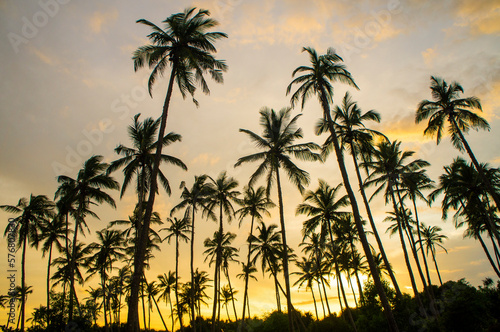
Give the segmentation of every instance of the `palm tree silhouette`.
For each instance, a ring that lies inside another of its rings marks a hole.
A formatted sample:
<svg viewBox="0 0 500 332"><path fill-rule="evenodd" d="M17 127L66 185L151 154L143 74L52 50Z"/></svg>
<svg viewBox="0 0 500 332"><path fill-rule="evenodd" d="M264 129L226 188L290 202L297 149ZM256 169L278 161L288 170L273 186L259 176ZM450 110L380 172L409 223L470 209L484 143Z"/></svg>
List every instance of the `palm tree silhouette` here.
<svg viewBox="0 0 500 332"><path fill-rule="evenodd" d="M398 331L397 324L393 316L391 307L389 303L376 269L369 244L362 224L359 210L354 192L350 184L348 175L337 131L333 120L330 113L330 105L333 101L334 88L332 82L339 81L357 88L352 76L342 63L343 59L335 53L333 49L329 48L326 54L319 56L315 50L311 48L306 47L302 50L308 53L310 58L311 66L300 66L293 71L292 77L299 73L303 75L294 78L287 88L287 96L291 91L293 85L299 85L298 89L292 94L291 101L293 107L299 100L303 109L307 99L313 95L317 95L323 111L323 118L326 122L330 133L343 183L348 195L356 225L367 261L374 279L374 283L380 298L389 327L391 331Z"/></svg>
<svg viewBox="0 0 500 332"><path fill-rule="evenodd" d="M218 24L216 20L211 19L207 10L199 10L195 13L196 8L187 8L184 12L171 15L164 22L165 28L163 29L151 22L143 19L136 21L151 28L152 32L148 36L152 44L139 47L134 53L133 58L135 71L147 64L152 70L148 84L150 94L152 94L152 88L157 78L162 75L166 68L170 65L171 71L160 123L159 140L164 137L170 101L172 94L175 81L184 98L187 94L194 95L196 89L195 82L200 85L204 93L208 94L210 91L204 77L204 73L209 73L214 80L219 83L223 81L222 72L228 69L224 62L216 59L213 54L217 51L213 43L219 39L227 37L225 33L209 31ZM128 332L138 332L138 291L143 269L143 259L146 250L141 244L136 253L137 257L134 262L134 273L131 288L131 297L129 303ZM158 144L152 172L148 202L144 219L144 229L141 235L141 240L145 240L148 235L149 220L153 210L157 184L157 179L161 158L162 145Z"/></svg>
<svg viewBox="0 0 500 332"><path fill-rule="evenodd" d="M427 255L431 253L436 269L437 274L441 285L443 284L439 271L436 259L436 246L440 247L447 253L446 247L442 246L443 240L449 238L445 235L438 233L443 230L438 226L427 226L423 223L421 223L419 231L422 237L418 240L421 247L420 247L423 251L424 245Z"/></svg>
<svg viewBox="0 0 500 332"><path fill-rule="evenodd" d="M40 231L43 224L47 222L47 219L53 217L53 210L55 206L53 202L48 199L45 195L36 195L31 194L29 200L26 198L21 198L16 205L1 205L0 209L18 215L17 217L10 219L5 231L4 236L14 237L10 241L16 241L17 251L22 247L21 266L21 289L26 289L26 273L25 269L26 259L26 249L28 245L37 247L40 240ZM20 301L20 309L21 331L24 331L25 321L26 296L21 296ZM12 251L9 250L9 262L11 262L11 257L15 257Z"/></svg>
<svg viewBox="0 0 500 332"><path fill-rule="evenodd" d="M291 118L291 108L283 108L278 112L268 108L263 108L260 112L260 122L264 134L260 136L249 130L239 129L248 135L258 148L264 151L239 158L235 167L247 162L262 161L250 178L249 186L253 186L257 179L266 173L266 188L268 197L275 182L278 193L278 203L280 219L282 245L282 260L288 311L289 329L294 332L292 317L292 305L290 287L288 261L288 248L286 238L286 233L280 169L284 170L291 182L302 192L309 181L309 174L294 164L290 157L293 156L301 160L312 161L320 160L319 155L311 151L320 148L313 142L296 144L296 140L302 138L302 129L297 127L297 122L300 115Z"/></svg>

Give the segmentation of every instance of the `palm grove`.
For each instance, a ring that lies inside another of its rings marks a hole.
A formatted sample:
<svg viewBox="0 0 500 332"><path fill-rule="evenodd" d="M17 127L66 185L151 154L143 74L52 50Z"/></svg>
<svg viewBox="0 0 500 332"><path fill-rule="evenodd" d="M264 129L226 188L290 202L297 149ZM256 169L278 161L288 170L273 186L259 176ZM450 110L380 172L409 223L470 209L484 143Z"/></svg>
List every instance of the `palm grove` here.
<svg viewBox="0 0 500 332"><path fill-rule="evenodd" d="M189 9L166 18L162 27L143 19L136 21L151 28L150 44L138 48L133 55L135 71L147 66L151 69L148 85L150 93L158 77L168 76L168 85L162 112L158 119L135 117L128 129L131 146L119 145L115 150L116 160L107 165L101 156L91 156L74 177L60 175L53 201L45 195L32 195L13 205L1 205L2 209L12 214L17 233L17 247L21 254L21 283L15 291L1 297L3 306L12 299L18 302L18 321L10 326L24 331L26 322L50 330L63 329L66 323L103 321L106 332L120 325L127 310L126 331L150 328L152 311L158 312L165 330L200 331L209 327L211 331L221 331L221 314L236 321L239 329L244 330L251 321L249 287L259 272L273 280L277 312L286 309L288 331L305 330L304 315L294 307L291 287L297 285L311 291L316 319L334 314L330 307L329 292L336 292L344 321L354 332L362 326L346 294L354 297L354 307L366 306L368 289L376 294L377 304L388 331L399 331L402 327L394 311L397 303L408 297L400 288L379 234L380 220L375 220L370 207L373 196L382 195L390 211L384 221L391 223L386 230L399 239L412 287L414 301L424 319L439 321L435 284L443 285L437 254L446 238L439 226L427 226L419 220L418 202L441 204L444 220L452 211L456 227L465 227L464 236L478 240L495 274L500 277L500 239L498 230L499 170L478 161L465 136L470 129L489 129L488 123L474 111L482 111L477 97L462 98L463 88L456 81L450 84L438 77L431 77L431 100L423 100L416 108L416 122L428 121L424 134L436 137L438 143L447 132L455 148L466 153L471 162L457 156L435 183L427 174L428 161L414 158L414 152L402 150L400 141L391 141L382 133L369 128L370 123L381 122L381 115L373 110L363 112L348 92L335 106L333 83L341 83L359 89L340 56L331 49L320 55L312 48L303 48L310 61L292 71L292 79L286 90L292 105L276 110L265 107L259 113L260 132L239 129L255 145L255 153L240 157L234 166L252 169L251 178L237 180L224 171L214 178L203 173L180 184L181 196L168 216L160 216L154 209L155 198L161 190L171 195L168 167L188 168L183 161L165 153L169 146L182 139L180 135L166 131L170 100L178 94L193 97L198 87L207 95L210 91L206 78L222 83L227 64L215 58L215 42L228 36L224 33L212 31L217 25L206 10ZM25 272L27 247L35 247L48 256L46 302L26 317L26 302L32 290ZM90 218L98 218L94 208L101 204L117 206L111 191L120 190L120 198L131 186L135 187L137 202L128 219L111 221L103 230L90 230L86 223ZM313 101L316 96L319 118L315 131L325 139L321 144L302 141L303 133L292 110ZM320 179L317 185L310 182L310 174L298 166L297 161L324 162L333 152L336 159L342 182L333 184ZM163 240L176 247L175 269L148 281L145 271ZM287 246L285 210L294 210L303 221L303 240L298 249ZM224 226L234 218L248 235L246 251L240 251L232 245L237 234L224 231ZM188 241L190 248L190 276L179 282L179 244ZM218 223L218 230L209 238L196 237L197 221L210 218ZM304 201L296 207L284 205L283 182L290 182ZM201 271L196 266L195 247L204 245L205 259L214 272ZM98 287L86 289L87 298L78 298L76 288L90 278L98 278ZM245 288L237 291L231 285L231 278L238 269ZM279 224L265 224L264 218L277 210ZM212 308L212 318L204 321L200 311L205 305ZM97 241L85 245L81 238L94 231ZM121 186L112 175L120 171L125 175ZM169 312L160 311L159 301L166 301ZM234 301L238 296L243 310L238 311Z"/></svg>

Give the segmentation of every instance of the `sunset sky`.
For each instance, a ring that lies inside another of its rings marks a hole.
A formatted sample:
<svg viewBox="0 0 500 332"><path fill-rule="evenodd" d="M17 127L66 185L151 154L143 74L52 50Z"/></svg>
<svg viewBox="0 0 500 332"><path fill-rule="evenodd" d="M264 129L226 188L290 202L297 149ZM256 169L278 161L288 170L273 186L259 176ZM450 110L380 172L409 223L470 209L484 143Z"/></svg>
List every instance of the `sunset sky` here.
<svg viewBox="0 0 500 332"><path fill-rule="evenodd" d="M295 68L309 64L308 56L300 51L306 46L314 47L321 54L332 46L342 58L361 90L335 83L335 102L339 102L348 90L364 111L375 109L382 115L382 122L371 127L384 133L392 140L401 140L403 148L416 151L415 157L430 161L429 174L434 181L459 153L446 137L438 146L432 138L422 136L426 124L415 125L414 118L417 105L422 99L430 99L430 76L435 75L449 82L459 81L465 89L465 96L478 96L482 101L483 115L490 123L491 131L471 132L467 137L478 159L495 167L500 165L500 2L493 0L421 1L376 0L354 1L343 0L283 1L220 0L194 1L151 0L137 1L126 0L94 1L47 0L33 1L1 0L0 5L0 57L2 61L0 68L0 204L16 204L20 197L43 194L52 198L57 187L56 176L63 174L74 177L84 161L94 154L103 155L108 163L117 157L113 150L118 144L131 145L126 131L136 113L142 113L141 119L160 116L168 78L157 81L151 98L147 92L148 68L134 72L131 56L137 47L147 44L148 27L134 22L142 17L159 25L165 18L190 6L207 9L220 24L215 31L227 32L228 38L217 42L217 58L225 60L229 68L224 75L224 85L209 81L211 93L208 97L197 91L198 109L189 98L183 100L178 90L174 91L166 130L182 134L182 142L171 145L166 152L183 160L190 169L186 172L168 166L163 168L174 189L171 197L162 194L154 207L164 219L179 200L179 183L184 180L191 187L194 176L205 173L215 178L223 169L239 181L241 191L257 165L233 166L238 158L256 151L246 136L238 131L241 127L260 133L258 111L265 106L277 110L291 103L285 92ZM440 201L430 208L420 203L421 220L427 225L439 225L449 238L444 244L449 253L438 252L438 263L444 280L465 278L477 287L485 277L495 276L478 242L462 239L463 229L454 229L453 220L441 221ZM41 252L29 248L26 283L35 287L28 300L27 315L45 301L46 258L41 259ZM295 216L295 208L302 200L299 191L285 183L285 210L289 243L299 257L303 216ZM117 210L102 206L96 211L102 220L88 220L92 233L103 228L112 220L128 218L136 201L132 186L121 201L116 191ZM259 283L251 284L250 301L252 315L270 312L276 308L273 283L259 271ZM312 175L309 189L316 189L319 178L335 186L342 181L333 156L323 164L298 163ZM409 293L411 289L398 238L384 235L383 240L401 286ZM324 142L325 137L314 136L314 125L321 114L318 101L311 97L299 122L305 133L304 141ZM174 268L174 246L163 243L147 274L149 280ZM213 268L204 262L202 241L217 229L216 223L198 218L196 266L213 276ZM236 221L225 229L238 234L234 245L240 249L240 261L247 255L245 240L250 227L247 220L240 229ZM0 294L7 294L6 238L0 238ZM372 204L380 234L388 227L382 220L390 209L379 197ZM310 292L293 291L292 299L298 309L313 311ZM189 281L189 246L182 244L181 282ZM235 264L230 267L233 285L238 291L238 309L242 306L243 282L234 276L242 270ZM266 223L278 223L278 212L275 208ZM0 211L2 231L11 215ZM331 303L337 311L336 289L331 287ZM93 233L81 241L92 243ZM6 314L1 313L0 324L5 324ZM115 175L120 184L123 178L118 171ZM79 299L88 296L82 289ZM95 277L87 285L98 283ZM159 318L153 327L160 328Z"/></svg>

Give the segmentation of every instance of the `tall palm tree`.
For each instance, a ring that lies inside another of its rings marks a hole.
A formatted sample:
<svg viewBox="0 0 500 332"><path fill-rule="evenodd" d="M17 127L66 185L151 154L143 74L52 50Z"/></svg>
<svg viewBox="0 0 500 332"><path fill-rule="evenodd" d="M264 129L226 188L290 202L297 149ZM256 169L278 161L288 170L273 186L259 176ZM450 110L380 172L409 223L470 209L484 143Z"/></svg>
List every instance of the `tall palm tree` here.
<svg viewBox="0 0 500 332"><path fill-rule="evenodd" d="M253 274L257 272L257 269L253 263L251 261L248 265L243 262L241 262L242 266L242 273L238 274L237 273L237 278L244 279L245 282L248 287L248 285L247 280L252 279L256 281L258 280ZM247 308L243 313L245 316L245 312L248 312L248 317L251 317L250 309L249 296L247 291L244 297L244 305L246 301L246 308ZM242 326L243 328L245 323L242 320ZM250 253L250 249L249 247L249 251Z"/></svg>
<svg viewBox="0 0 500 332"><path fill-rule="evenodd" d="M172 331L174 331L175 321L174 316L174 312L172 304L171 295L170 295L172 288L176 286L177 280L175 272L169 271L168 274L159 275L157 276L159 283L158 285L160 293L159 300L163 299L167 304L167 301L170 305L172 325Z"/></svg>
<svg viewBox="0 0 500 332"><path fill-rule="evenodd" d="M50 325L50 279L51 273L50 273L52 261L52 250L54 246L58 252L63 252L64 245L63 244L67 237L65 228L66 224L63 215L57 214L50 220L42 224L40 236L40 240L42 243L42 257L48 252L47 275L47 303L46 307L47 317L47 325Z"/></svg>
<svg viewBox="0 0 500 332"><path fill-rule="evenodd" d="M500 209L500 197L486 177L464 135L471 129L479 130L480 129L490 130L490 126L486 120L472 111L475 109L482 111L480 100L476 97L459 98L460 93L464 93L463 87L457 82L448 83L439 77L431 76L431 95L435 101L423 100L419 103L416 113L415 120L416 123L429 119L427 127L424 131L424 135L436 136L437 144L439 144L446 126L446 120L448 123L447 130L451 136L452 144L460 151L466 151L470 158L475 168L483 180L488 191L492 197L498 209Z"/></svg>
<svg viewBox="0 0 500 332"><path fill-rule="evenodd" d="M385 264L390 265L375 224L367 196L365 192L358 159L366 162L371 158L376 137L385 137L382 133L365 127L364 121L373 121L379 123L381 119L380 114L373 109L363 113L348 91L343 98L340 106L337 106L332 110L333 120L338 133L341 144L341 148L346 150L351 154L355 168L356 176L358 181L359 191L362 197L372 231ZM330 135L323 146L323 156L326 157L334 148ZM391 269L389 274L397 295L400 299L402 295L395 276ZM328 131L328 126L325 120L322 118L317 127L317 135Z"/></svg>
<svg viewBox="0 0 500 332"><path fill-rule="evenodd" d="M255 263L260 257L262 273L264 275L267 269L269 270L274 279L277 288L278 279L277 278L277 264L276 262L280 256L281 234L283 233L275 231L278 227L275 223L267 226L262 220L257 228L257 235L253 235L247 240L252 242L251 253L253 256L252 263ZM279 292L276 292L278 311L280 311Z"/></svg>
<svg viewBox="0 0 500 332"><path fill-rule="evenodd" d="M75 223L74 226L71 257L76 257L75 254L79 230L83 232L83 226L87 226L85 219L88 215L98 219L98 217L89 207L98 203L106 203L110 205L114 208L116 207L114 199L104 190L119 190L119 184L110 175L105 173L109 165L106 163L102 162L103 156L93 156L84 163L83 167L78 173L76 179L63 175L59 176L57 180L60 185L55 194L55 198L64 197L75 205L74 218ZM69 321L72 320L73 310L74 284L73 270L75 263L70 261L69 273L70 271L70 286Z"/></svg>
<svg viewBox="0 0 500 332"><path fill-rule="evenodd" d="M134 53L133 58L135 71L147 64L152 70L148 84L150 94L152 94L152 88L157 78L162 75L168 66L170 66L170 76L161 118L160 127L158 134L159 140L164 136L166 126L170 100L172 96L174 84L176 81L183 98L188 94L193 96L196 89L195 82L200 85L204 93L208 94L210 91L204 77L204 73L209 73L214 80L219 83L223 81L222 72L228 69L224 62L213 57L216 49L213 43L219 39L227 37L225 33L209 31L219 23L208 17L210 13L206 10L198 9L191 7L181 13L173 14L163 21L165 25L164 29L149 21L143 19L136 21L149 27L153 30L148 36L152 44L139 47ZM137 251L137 256L134 262L134 274L131 287L131 295L129 308L128 327L129 332L138 331L138 291L143 269L143 257L145 253L145 249L141 244ZM148 202L144 219L144 229L140 239L145 240L148 235L149 220L153 209L157 185L157 179L161 158L162 145L158 144L152 172Z"/></svg>
<svg viewBox="0 0 500 332"><path fill-rule="evenodd" d="M208 190L207 175L201 175L199 176L195 176L193 185L190 190L186 186L186 184L183 180L180 185L182 201L175 206L171 211L171 215L175 212L181 209L185 209L185 218L191 218L191 223L190 230L191 235L190 244L190 269L191 283L193 286L195 273L194 266L194 252L195 220L196 211L200 208L205 208L205 201L207 200ZM191 322L194 330L196 326L196 318L195 301L191 299L190 303L191 315ZM192 287L191 290L195 290Z"/></svg>
<svg viewBox="0 0 500 332"><path fill-rule="evenodd" d="M442 244L444 239L449 238L445 235L438 233L443 230L438 226L426 226L422 223L419 230L421 237L418 241L421 246L422 250L424 246L427 254L431 253L435 266L436 270L441 286L443 285L442 280L439 271L435 255L436 255L436 246L440 247L447 253L446 248Z"/></svg>
<svg viewBox="0 0 500 332"><path fill-rule="evenodd" d="M278 194L278 203L280 219L282 246L282 259L288 311L289 328L293 331L292 314L292 305L290 287L288 261L288 248L286 238L286 233L280 169L284 170L291 182L302 192L309 181L309 174L293 163L291 156L302 160L311 161L320 160L320 156L312 151L319 149L318 145L312 142L295 144L295 140L303 138L302 129L297 127L297 122L301 114L291 117L291 108L283 108L278 112L268 108L263 108L260 112L260 121L263 131L262 137L248 129L240 129L241 132L246 133L259 149L264 150L238 159L235 167L248 162L262 161L250 178L249 185L253 185L259 178L266 173L267 191L268 196L275 182Z"/></svg>
<svg viewBox="0 0 500 332"><path fill-rule="evenodd" d="M333 49L329 48L326 54L319 56L314 49L305 47L303 51L308 53L310 58L311 66L300 66L293 71L292 77L298 74L303 74L294 78L287 88L287 95L290 93L294 85L299 85L298 89L292 94L291 101L293 107L299 100L303 109L308 98L313 95L317 95L323 111L323 118L326 122L332 139L337 160L343 181L344 186L347 192L352 209L353 214L364 252L374 278L374 283L381 300L382 305L391 331L398 331L397 325L392 313L392 311L376 268L361 220L361 218L355 195L350 183L342 151L340 147L339 137L330 113L330 106L333 102L334 91L332 82L339 81L357 88L357 87L351 74L342 63L343 59L335 53Z"/></svg>
<svg viewBox="0 0 500 332"><path fill-rule="evenodd" d="M36 195L31 194L29 199L25 198L21 198L16 205L2 205L0 208L4 211L18 215L17 217L10 219L5 231L4 236L14 237L9 239L9 242L13 241L17 241L17 251L22 247L21 266L21 289L26 288L26 274L25 270L26 258L26 251L27 245L34 246L38 246L40 239L40 230L45 222L46 223L48 218L53 217L53 210L55 206L53 202L48 199L45 195ZM21 331L24 331L25 319L26 297L22 295L21 300ZM14 256L12 247L9 247L9 258Z"/></svg>
<svg viewBox="0 0 500 332"><path fill-rule="evenodd" d="M175 274L176 278L175 287L176 305L179 317L180 327L183 331L182 314L183 314L179 307L178 284L179 277L178 273L179 253L179 241L181 240L185 242L189 241L189 236L187 235L190 231L190 220L185 217L181 219L177 218L167 218L167 222L169 223L168 227L160 230L165 230L169 233L162 241L166 240L170 245L170 239L175 238L176 257L175 264Z"/></svg>
<svg viewBox="0 0 500 332"><path fill-rule="evenodd" d="M222 302L222 307L226 306L226 309L227 319L230 320L229 310L228 308L229 304L232 300L233 304L235 300L234 296L238 291L232 289L229 285L226 285L221 288L220 293L220 302ZM235 315L235 319L237 322L237 318ZM235 314L236 316L236 311Z"/></svg>
<svg viewBox="0 0 500 332"><path fill-rule="evenodd" d="M312 260L303 256L301 260L295 262L296 266L299 268L299 272L295 272L291 273L299 275L298 280L293 284L299 286L299 289L305 282L305 288L310 290L312 295L314 307L315 308L316 320L319 320L318 311L315 297L313 287L313 282L317 278L314 269L314 264Z"/></svg>
<svg viewBox="0 0 500 332"><path fill-rule="evenodd" d="M247 186L244 191L244 196L242 200L242 208L241 208L235 212L238 216L240 220L239 227L246 216L251 216L250 234L248 240L248 246L249 246L247 258L247 263L243 265L246 267L244 280L245 284L244 293L243 311L242 316L242 328L244 331L245 323L245 315L247 306L249 273L251 270L250 253L252 245L252 238L255 218L256 220L261 221L264 215L270 216L268 209L274 207L275 205L265 194L265 188L261 185L256 191L253 187Z"/></svg>
<svg viewBox="0 0 500 332"><path fill-rule="evenodd" d="M223 247L222 254L222 262L221 267L225 275L226 279L228 283L228 286L232 293L233 289L230 278L229 269L229 262L234 262L238 263L238 260L235 258L239 255L238 254L239 249L236 248L228 245L228 246ZM235 303L235 298L233 295L231 299L232 303L236 322L238 319ZM234 291L234 295L236 292L238 291Z"/></svg>
<svg viewBox="0 0 500 332"><path fill-rule="evenodd" d="M97 273L100 277L101 288L102 288L104 319L105 325L105 330L109 332L108 319L108 315L107 311L111 312L109 305L109 296L107 284L108 272L112 272L114 263L124 258L123 238L122 233L116 230L105 229L96 232L97 242L92 242L89 246L91 253L87 258L87 264L89 267L87 271L90 277Z"/></svg>

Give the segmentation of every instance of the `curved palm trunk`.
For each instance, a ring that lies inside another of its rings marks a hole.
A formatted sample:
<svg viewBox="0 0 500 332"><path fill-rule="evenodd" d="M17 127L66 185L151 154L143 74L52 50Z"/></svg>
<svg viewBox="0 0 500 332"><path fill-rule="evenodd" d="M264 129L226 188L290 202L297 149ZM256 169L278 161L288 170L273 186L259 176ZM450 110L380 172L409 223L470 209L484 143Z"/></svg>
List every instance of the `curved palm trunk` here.
<svg viewBox="0 0 500 332"><path fill-rule="evenodd" d="M325 283L323 279L321 277L321 282L324 294L325 300L326 305L329 317L331 314L331 312L328 300L328 297L326 291Z"/></svg>
<svg viewBox="0 0 500 332"><path fill-rule="evenodd" d="M321 303L323 312L323 317L326 317L326 313L325 306L323 300L323 296L321 292L321 288L320 283L321 282L317 281L318 291L320 298Z"/></svg>
<svg viewBox="0 0 500 332"><path fill-rule="evenodd" d="M356 325L352 316L351 310L348 304L347 299L341 278L341 275L339 267L336 258L334 263L337 276L337 279L339 283L341 292L346 308L346 312L351 325L353 327L354 331L358 331Z"/></svg>
<svg viewBox="0 0 500 332"><path fill-rule="evenodd" d="M436 270L440 283L441 287L443 285L441 277L439 271L437 263L435 256L434 250L431 250L431 252L434 263Z"/></svg>
<svg viewBox="0 0 500 332"><path fill-rule="evenodd" d="M168 329L165 322L160 310L157 302L155 298L154 297L153 295L152 298L156 308L161 320L163 325L165 329L165 331L168 331Z"/></svg>
<svg viewBox="0 0 500 332"><path fill-rule="evenodd" d="M498 210L500 210L500 198L492 186L490 182L486 177L476 158L469 145L462 132L459 128L454 118L452 117L448 119L452 122L452 123L458 133L463 145L473 164L487 188L488 191L494 200Z"/></svg>
<svg viewBox="0 0 500 332"><path fill-rule="evenodd" d="M353 153L352 157L355 167L358 183L360 193L362 197L372 231L374 235L385 266L389 274L392 283L395 289L397 298L402 300L402 294L400 290L394 273L391 268L381 240L376 227L371 211L367 197L365 192L361 175L355 154ZM351 142L351 151L355 151L352 144Z"/></svg>
<svg viewBox="0 0 500 332"><path fill-rule="evenodd" d="M315 310L316 317L317 319L316 318L317 322L319 319L317 306L315 297L313 289L311 284L311 287L308 288L310 288L313 300L313 302Z"/></svg>
<svg viewBox="0 0 500 332"><path fill-rule="evenodd" d="M392 310L386 295L371 252L370 248L362 223L356 199L350 183L342 152L339 146L338 137L334 127L329 108L328 103L324 94L322 94L321 101L325 120L327 120L328 126L336 154L337 160L342 177L344 186L347 192L352 209L358 235L362 244L366 259L367 259L374 282L376 288L379 295L390 330L394 332L399 331L398 327L393 315Z"/></svg>
<svg viewBox="0 0 500 332"><path fill-rule="evenodd" d="M289 331L294 332L294 328L292 316L293 310L291 299L290 283L289 278L288 255L288 248L286 238L285 222L284 217L283 204L283 200L279 173L279 169L276 169L276 174L278 194L278 198L281 230L283 249L283 258L282 256L283 264L283 270L285 282L287 304Z"/></svg>
<svg viewBox="0 0 500 332"><path fill-rule="evenodd" d="M253 215L252 214L249 242L248 248L247 263L247 271L245 271L245 283L243 308L242 319L242 329L244 332L245 324L245 318L248 294L248 288L249 276L248 269L250 265L251 251L252 243L253 229L255 216ZM249 307L249 302L248 305Z"/></svg>
<svg viewBox="0 0 500 332"><path fill-rule="evenodd" d="M151 178L151 186L148 199L138 243L134 255L134 270L132 276L129 300L128 302L129 306L127 324L127 332L139 332L138 300L139 294L140 282L144 267L144 261L148 239L151 217L153 210L157 187L157 179L161 158L162 146L162 138L164 137L170 101L172 93L176 69L176 65L173 63L170 77L166 96L163 107L159 132L158 135L158 141Z"/></svg>
<svg viewBox="0 0 500 332"><path fill-rule="evenodd" d="M47 326L51 325L50 324L50 277L52 250L52 244L51 242L49 249L49 253L47 271L47 282L46 286L47 290L46 292L47 298L46 303L47 301Z"/></svg>
<svg viewBox="0 0 500 332"><path fill-rule="evenodd" d="M190 303L191 309L191 322L194 332L196 332L196 322L195 299L195 294L194 271L194 247L195 225L195 212L196 200L193 201L192 210L191 236L190 251L191 249L190 256L190 261L191 283L190 295L191 297Z"/></svg>
<svg viewBox="0 0 500 332"><path fill-rule="evenodd" d="M489 252L487 247L482 238L480 234L478 234L477 237L478 238L483 249L491 265L498 277L500 277L500 271L495 264Z"/></svg>
<svg viewBox="0 0 500 332"><path fill-rule="evenodd" d="M232 304L235 316L235 320L236 322L238 321L236 309L234 296L233 293L233 289L230 280L228 268L226 266L225 270L226 278L227 278L229 287L231 292L231 296Z"/></svg>
<svg viewBox="0 0 500 332"><path fill-rule="evenodd" d="M426 257L423 249L422 242L423 244L422 239L420 231L420 225L417 210L416 203L414 199L412 199L415 215L416 226L417 230L418 238L420 244L420 248L421 254L423 260L427 278L428 282L429 287L430 286L432 285L432 281L431 281L429 269Z"/></svg>

